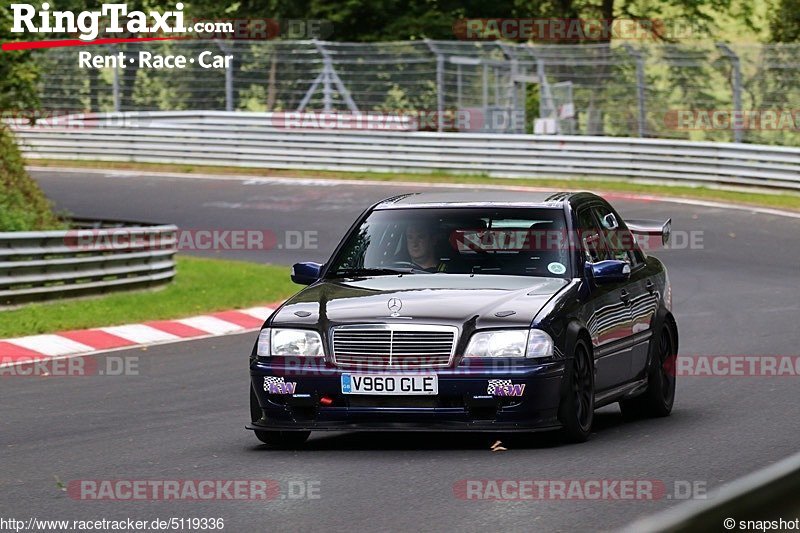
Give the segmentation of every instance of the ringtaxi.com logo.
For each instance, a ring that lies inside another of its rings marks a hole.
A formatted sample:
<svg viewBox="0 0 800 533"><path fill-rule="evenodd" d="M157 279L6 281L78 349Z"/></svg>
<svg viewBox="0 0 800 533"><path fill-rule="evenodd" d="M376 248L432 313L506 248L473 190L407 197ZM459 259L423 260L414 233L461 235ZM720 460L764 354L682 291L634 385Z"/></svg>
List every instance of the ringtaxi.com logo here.
<svg viewBox="0 0 800 533"><path fill-rule="evenodd" d="M78 12L51 10L49 2L43 2L40 10L30 4L10 4L13 17L12 33L35 33L54 34L79 33L79 40L90 41L96 39L101 33L118 34L125 32L132 34L187 33L183 11L184 5L181 1L175 4L174 9L162 12L154 11L145 12L136 10L128 12L128 5L123 3L102 4L99 10L86 10ZM108 21L104 31L101 27L101 19Z"/></svg>
<svg viewBox="0 0 800 533"><path fill-rule="evenodd" d="M332 22L321 19L227 19L215 20L189 19L184 12L184 3L178 2L162 12L154 11L129 10L127 3L102 4L96 10L70 11L52 9L51 3L43 2L39 10L34 4L16 3L10 5L13 18L11 33L47 34L57 36L76 36L82 41L91 41L103 37L114 38L179 36L183 38L208 39L256 40L287 39L323 39L333 33Z"/></svg>

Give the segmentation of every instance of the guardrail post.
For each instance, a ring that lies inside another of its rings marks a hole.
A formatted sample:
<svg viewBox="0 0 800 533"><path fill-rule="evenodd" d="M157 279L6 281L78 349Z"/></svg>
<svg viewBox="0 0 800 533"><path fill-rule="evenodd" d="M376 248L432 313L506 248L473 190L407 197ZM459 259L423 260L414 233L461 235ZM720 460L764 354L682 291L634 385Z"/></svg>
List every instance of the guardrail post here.
<svg viewBox="0 0 800 533"><path fill-rule="evenodd" d="M636 63L637 92L638 108L638 137L642 138L647 135L646 118L646 95L645 91L646 87L644 64L645 59L644 55L640 50L636 50L633 46L628 43L624 43L623 46L628 53L633 57Z"/></svg>
<svg viewBox="0 0 800 533"><path fill-rule="evenodd" d="M437 66L436 67L437 104L437 131L443 131L444 117L443 118L444 108L444 57L435 45L434 42L429 39L425 39L425 42L429 49L436 57Z"/></svg>
<svg viewBox="0 0 800 533"><path fill-rule="evenodd" d="M740 58L726 43L717 43L717 46L723 54L729 59L732 68L731 79L733 97L734 117L742 117L742 79ZM736 124L740 119L734 118L731 123L734 134L734 142L739 143L743 141L743 129Z"/></svg>

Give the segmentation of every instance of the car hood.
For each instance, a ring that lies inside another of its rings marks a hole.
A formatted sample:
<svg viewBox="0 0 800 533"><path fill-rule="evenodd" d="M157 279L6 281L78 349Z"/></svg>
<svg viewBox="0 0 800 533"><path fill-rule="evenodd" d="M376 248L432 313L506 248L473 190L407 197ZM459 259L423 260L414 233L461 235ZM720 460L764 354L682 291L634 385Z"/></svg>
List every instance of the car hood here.
<svg viewBox="0 0 800 533"><path fill-rule="evenodd" d="M474 327L506 326L510 324L529 325L539 311L552 297L570 283L563 278L481 275L437 274L415 274L399 276L382 276L356 279L326 280L313 284L288 300L270 320L272 324L322 327L323 329L340 324L369 323L447 324L461 327L469 323ZM401 306L393 317L388 303L393 299L399 300Z"/></svg>

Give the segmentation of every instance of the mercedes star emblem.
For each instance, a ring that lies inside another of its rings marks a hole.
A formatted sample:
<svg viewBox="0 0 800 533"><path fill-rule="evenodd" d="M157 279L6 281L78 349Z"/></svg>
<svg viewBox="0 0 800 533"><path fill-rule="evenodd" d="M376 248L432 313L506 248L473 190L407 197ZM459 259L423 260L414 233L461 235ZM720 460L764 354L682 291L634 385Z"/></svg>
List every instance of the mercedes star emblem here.
<svg viewBox="0 0 800 533"><path fill-rule="evenodd" d="M394 317L399 316L399 312L402 307L402 301L398 298L390 298L388 301L388 307L391 312L391 316Z"/></svg>

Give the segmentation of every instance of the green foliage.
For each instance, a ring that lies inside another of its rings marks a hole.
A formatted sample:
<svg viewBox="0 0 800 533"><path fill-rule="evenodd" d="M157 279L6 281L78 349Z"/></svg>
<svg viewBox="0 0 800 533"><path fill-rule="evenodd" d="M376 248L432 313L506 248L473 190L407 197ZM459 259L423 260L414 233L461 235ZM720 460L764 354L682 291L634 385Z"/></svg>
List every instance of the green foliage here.
<svg viewBox="0 0 800 533"><path fill-rule="evenodd" d="M800 0L779 0L770 21L771 39L774 42L800 42Z"/></svg>
<svg viewBox="0 0 800 533"><path fill-rule="evenodd" d="M62 225L52 212L51 206L36 183L27 175L22 159L10 131L0 123L0 231L39 230L57 228ZM0 63L0 112L6 116L15 116L21 111L29 113L38 107L36 84L38 79L38 72L29 52L20 51L3 51ZM0 41L7 42L18 39L19 35L10 33L13 18L8 4L0 5Z"/></svg>
<svg viewBox="0 0 800 533"><path fill-rule="evenodd" d="M54 229L62 226L53 213L50 204L36 183L26 173L22 159L11 134L6 128L0 126L0 231L16 231Z"/></svg>
<svg viewBox="0 0 800 533"><path fill-rule="evenodd" d="M38 104L36 86L37 70L31 59L31 53L23 51L6 51L0 53L3 57L0 61L0 110L4 112L11 110L29 110L35 108ZM18 39L18 35L9 33L13 23L13 17L10 10L9 4L0 5L0 42L4 43Z"/></svg>

